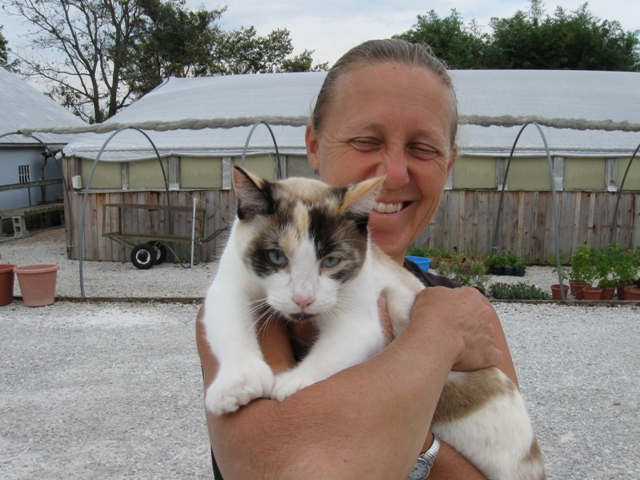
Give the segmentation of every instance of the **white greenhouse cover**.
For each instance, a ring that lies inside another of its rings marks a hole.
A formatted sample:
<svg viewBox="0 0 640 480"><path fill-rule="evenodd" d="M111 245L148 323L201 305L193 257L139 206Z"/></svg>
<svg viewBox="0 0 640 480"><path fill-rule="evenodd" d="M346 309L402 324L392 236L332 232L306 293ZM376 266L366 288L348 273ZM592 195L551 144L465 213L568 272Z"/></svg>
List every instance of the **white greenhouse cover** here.
<svg viewBox="0 0 640 480"><path fill-rule="evenodd" d="M640 73L611 72L519 70L455 70L450 72L456 88L460 114L494 116L506 115L640 122ZM134 123L149 121L173 121L195 118L205 119L272 116L308 116L326 73L310 72L186 78L170 78L107 122ZM238 127L229 129L147 131L162 156L238 156L242 150L251 127ZM629 156L640 142L640 134L625 132L581 131L543 127L552 155L575 156ZM461 126L458 137L461 154L503 156L508 154L520 127L499 127ZM148 159L155 157L152 147L141 133L129 130L119 134L110 142L100 159L114 161ZM282 154L304 154L304 127L273 126L273 131ZM65 149L65 155L94 159L109 134L80 134ZM517 155L540 155L544 153L543 142L534 126L528 126L521 138L517 151ZM275 151L267 127L259 126L254 133L249 146L249 153L270 153Z"/></svg>
<svg viewBox="0 0 640 480"><path fill-rule="evenodd" d="M84 126L86 123L66 109L48 97L13 74L0 67L0 135L16 131L22 127ZM37 138L50 145L57 145L66 144L74 137L70 135L57 135L41 133L36 133ZM0 138L0 145L26 145L38 144L37 140L19 135L11 135Z"/></svg>

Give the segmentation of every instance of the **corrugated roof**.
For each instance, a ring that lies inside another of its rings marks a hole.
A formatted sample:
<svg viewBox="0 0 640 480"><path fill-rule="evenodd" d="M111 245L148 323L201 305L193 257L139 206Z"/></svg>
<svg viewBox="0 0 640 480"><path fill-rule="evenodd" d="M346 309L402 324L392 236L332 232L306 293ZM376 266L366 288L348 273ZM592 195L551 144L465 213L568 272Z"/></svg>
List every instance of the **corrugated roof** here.
<svg viewBox="0 0 640 480"><path fill-rule="evenodd" d="M535 115L550 118L583 118L589 120L640 121L640 73L572 71L465 70L450 72L456 88L461 115ZM326 73L321 72L186 78L172 78L108 121L122 123L154 120L169 121L190 118L223 118L308 115ZM250 127L240 127L231 129L184 130L161 132L147 132L163 156L172 154L186 156L238 155L242 150ZM567 130L544 128L549 145L555 155L577 156L630 155L640 141L637 133ZM458 139L462 154L508 155L519 128L462 126ZM127 131L115 137L101 158L107 160L131 160L155 157L150 144L139 132ZM279 147L283 153L304 153L304 127L273 127ZM65 149L66 154L94 159L108 135L82 134ZM518 154L539 154L544 151L542 140L534 127L528 127L519 143ZM266 128L261 126L256 129L250 144L253 152L273 152L273 144Z"/></svg>
<svg viewBox="0 0 640 480"><path fill-rule="evenodd" d="M24 126L35 127L76 126L86 125L86 123L48 97L13 74L0 67L0 135L6 133L13 132ZM36 140L19 135L13 135L0 138L0 145L14 145L37 144ZM66 136L37 133L37 137L47 144L58 145L64 144L71 140L72 136Z"/></svg>

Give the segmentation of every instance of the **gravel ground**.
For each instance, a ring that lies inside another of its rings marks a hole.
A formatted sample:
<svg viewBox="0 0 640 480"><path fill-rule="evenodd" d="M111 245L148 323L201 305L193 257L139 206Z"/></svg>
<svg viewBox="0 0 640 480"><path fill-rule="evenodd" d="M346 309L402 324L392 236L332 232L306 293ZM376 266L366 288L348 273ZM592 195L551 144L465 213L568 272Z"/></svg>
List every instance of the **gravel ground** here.
<svg viewBox="0 0 640 480"><path fill-rule="evenodd" d="M27 308L18 300L0 309L0 477L8 479L212 478L202 406L201 372L193 339L196 304L119 302L81 303L58 301L49 307ZM549 479L640 479L639 367L640 309L635 306L600 307L548 304L496 303L510 346L523 391L545 456ZM200 265L191 270L167 263L144 272L128 264L85 262L85 289L88 297L202 297L215 270L215 264ZM0 244L0 263L60 263L57 294L61 296L79 296L78 262L66 260L63 230L50 230L26 239ZM546 287L555 280L550 268L529 268L525 279L510 278Z"/></svg>

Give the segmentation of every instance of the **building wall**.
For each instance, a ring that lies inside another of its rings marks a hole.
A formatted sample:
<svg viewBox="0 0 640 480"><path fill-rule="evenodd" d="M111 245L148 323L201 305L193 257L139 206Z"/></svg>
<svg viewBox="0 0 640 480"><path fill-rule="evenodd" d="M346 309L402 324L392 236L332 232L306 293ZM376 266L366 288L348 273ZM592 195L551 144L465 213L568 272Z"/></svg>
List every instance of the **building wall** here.
<svg viewBox="0 0 640 480"><path fill-rule="evenodd" d="M14 147L0 147L0 185L16 184L20 183L19 166L24 165L30 165L30 181L42 181L41 154L45 149L39 146L18 148ZM5 210L35 205L43 201L41 187L32 187L28 189L20 189L5 191L0 191L0 210ZM45 170L45 179L58 179L62 177L59 169L52 160L48 160ZM46 186L46 202L52 202L64 192L61 185Z"/></svg>

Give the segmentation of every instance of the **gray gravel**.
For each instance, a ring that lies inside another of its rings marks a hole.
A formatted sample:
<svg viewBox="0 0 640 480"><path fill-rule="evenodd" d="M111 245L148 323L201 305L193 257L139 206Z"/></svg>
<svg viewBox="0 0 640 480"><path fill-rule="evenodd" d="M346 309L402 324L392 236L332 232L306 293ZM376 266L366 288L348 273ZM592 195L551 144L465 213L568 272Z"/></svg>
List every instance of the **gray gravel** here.
<svg viewBox="0 0 640 480"><path fill-rule="evenodd" d="M197 304L129 303L79 303L58 301L50 307L29 308L16 301L0 309L0 477L4 479L212 478L202 406L201 372L193 338ZM542 304L497 303L523 390L545 456L549 479L640 479L640 425L638 400L640 396L640 361L636 350L640 339L640 308L632 306L595 307ZM202 297L215 270L215 264L200 265L192 270L169 264L141 272L129 264L85 262L85 286L89 296L118 297ZM77 262L66 260L62 230L54 230L19 241L0 244L1 263L61 263L57 295L79 296ZM546 288L554 279L551 268L529 268L524 280Z"/></svg>

